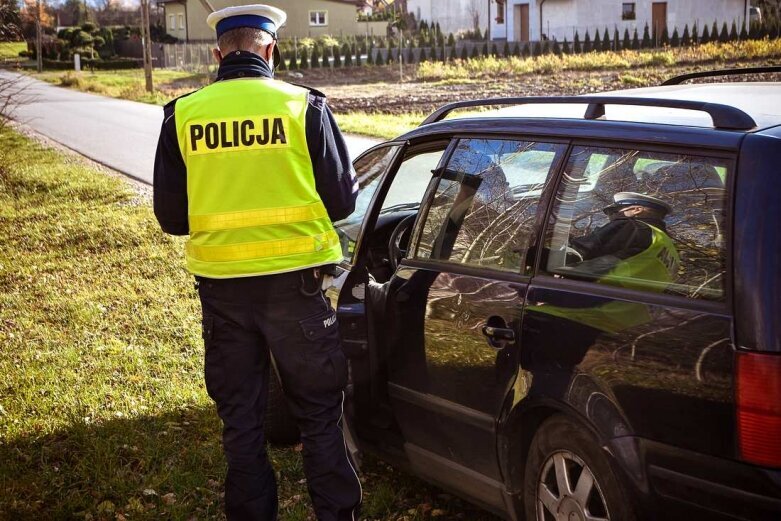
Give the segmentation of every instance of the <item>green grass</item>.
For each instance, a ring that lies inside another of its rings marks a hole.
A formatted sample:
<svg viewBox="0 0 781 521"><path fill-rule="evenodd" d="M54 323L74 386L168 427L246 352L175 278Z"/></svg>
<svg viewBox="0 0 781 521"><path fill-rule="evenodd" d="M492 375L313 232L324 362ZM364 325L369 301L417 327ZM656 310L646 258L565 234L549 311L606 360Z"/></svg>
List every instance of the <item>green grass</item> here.
<svg viewBox="0 0 781 521"><path fill-rule="evenodd" d="M12 132L0 133L0 278L0 462L0 519L221 519L221 482L224 470L218 418L204 388L198 303L183 262L183 240L164 235L158 228L146 199L139 198L123 181L92 169L75 156L62 154ZM369 457L363 468L366 519L422 521L430 518L483 520L496 519ZM269 453L278 474L282 520L293 521L312 519L299 452L290 448L272 448Z"/></svg>
<svg viewBox="0 0 781 521"><path fill-rule="evenodd" d="M155 69L152 74L156 92L152 94L146 92L144 73L143 69L84 71L79 72L71 71L46 71L42 73L31 73L32 76L52 84L111 97L161 105L180 95L193 91L199 86L208 83L209 79L206 75L174 70L162 69Z"/></svg>
<svg viewBox="0 0 781 521"><path fill-rule="evenodd" d="M7 60L20 60L19 52L26 50L27 46L26 42L0 42L0 61Z"/></svg>
<svg viewBox="0 0 781 521"><path fill-rule="evenodd" d="M407 113L398 115L392 114L380 114L361 112L351 112L335 115L339 128L344 132L388 139L394 138L420 125L427 115L422 113Z"/></svg>

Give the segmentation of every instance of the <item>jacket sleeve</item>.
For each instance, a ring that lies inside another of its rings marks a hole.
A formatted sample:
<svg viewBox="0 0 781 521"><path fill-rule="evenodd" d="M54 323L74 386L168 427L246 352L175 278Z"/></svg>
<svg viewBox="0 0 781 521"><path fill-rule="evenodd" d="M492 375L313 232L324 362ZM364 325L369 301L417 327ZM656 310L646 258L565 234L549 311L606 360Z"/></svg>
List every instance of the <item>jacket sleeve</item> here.
<svg viewBox="0 0 781 521"><path fill-rule="evenodd" d="M155 215L163 231L173 235L189 235L187 188L187 175L185 166L178 143L175 120L175 100L164 107L164 118L160 133L154 165L153 188L153 203Z"/></svg>
<svg viewBox="0 0 781 521"><path fill-rule="evenodd" d="M358 189L358 185L344 138L323 96L313 92L309 97L309 103L306 115L306 130L307 142L314 172L316 187L330 218L333 222L346 218L354 211Z"/></svg>

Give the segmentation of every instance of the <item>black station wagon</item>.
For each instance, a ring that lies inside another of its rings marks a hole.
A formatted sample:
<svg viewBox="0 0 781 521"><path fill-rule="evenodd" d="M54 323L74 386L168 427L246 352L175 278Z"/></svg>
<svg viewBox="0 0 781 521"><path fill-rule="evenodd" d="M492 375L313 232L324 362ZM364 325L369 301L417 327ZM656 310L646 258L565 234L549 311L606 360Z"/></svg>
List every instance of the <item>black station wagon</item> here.
<svg viewBox="0 0 781 521"><path fill-rule="evenodd" d="M583 97L515 98L454 103L436 111L418 129L363 153L354 163L361 189L355 213L337 225L346 256L328 293L335 306L350 367L350 437L357 446L509 519L545 520L718 519L781 519L781 267L781 86L771 83L683 83L691 77L678 77L664 86ZM646 241L660 246L632 268L636 253L585 256L581 247L609 228L619 194L662 201L665 211ZM284 410L271 404L268 431L271 439L284 436ZM446 119L455 109L469 109L462 117ZM507 106L491 112L474 110L491 106Z"/></svg>

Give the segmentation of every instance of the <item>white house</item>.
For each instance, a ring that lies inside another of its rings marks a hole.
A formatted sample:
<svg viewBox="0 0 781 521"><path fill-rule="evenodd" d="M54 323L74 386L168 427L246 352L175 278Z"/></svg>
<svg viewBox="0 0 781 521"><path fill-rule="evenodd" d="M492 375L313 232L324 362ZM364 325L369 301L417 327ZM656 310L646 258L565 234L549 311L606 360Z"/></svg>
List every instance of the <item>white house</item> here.
<svg viewBox="0 0 781 521"><path fill-rule="evenodd" d="M632 33L636 27L641 38L646 23L653 34L660 33L666 25L670 36L676 27L681 33L687 24L690 29L695 22L701 29L705 24L712 25L716 20L720 28L725 21L730 27L734 20L740 28L745 23L749 5L749 0L668 0L663 2L649 1L596 0L490 0L491 39L515 41L535 41L546 38L572 41L576 30L582 40L587 30L593 39L597 29L602 36L606 27L612 35L616 27L622 36L626 28Z"/></svg>
<svg viewBox="0 0 781 521"><path fill-rule="evenodd" d="M430 24L439 23L442 32L446 34L472 30L476 27L480 28L481 33L485 33L489 23L489 0L407 0L407 10L415 16L416 20L425 20Z"/></svg>

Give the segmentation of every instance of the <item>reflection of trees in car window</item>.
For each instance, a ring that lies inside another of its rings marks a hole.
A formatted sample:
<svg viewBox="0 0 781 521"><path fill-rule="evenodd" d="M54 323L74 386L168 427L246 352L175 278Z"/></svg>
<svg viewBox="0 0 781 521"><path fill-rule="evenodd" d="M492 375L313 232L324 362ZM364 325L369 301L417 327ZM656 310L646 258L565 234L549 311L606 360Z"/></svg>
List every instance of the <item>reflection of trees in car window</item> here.
<svg viewBox="0 0 781 521"><path fill-rule="evenodd" d="M347 260L351 259L359 230L372 198L379 185L383 175L390 166L400 146L394 145L378 148L369 152L355 162L354 166L359 187L359 192L353 213L346 218L334 223L335 228L340 238L344 257Z"/></svg>
<svg viewBox="0 0 781 521"><path fill-rule="evenodd" d="M551 171L565 148L560 145L502 140L468 139L459 142L449 163L441 173L434 200L426 219L417 253L418 257L517 271L528 248L538 202Z"/></svg>
<svg viewBox="0 0 781 521"><path fill-rule="evenodd" d="M670 237L681 262L671 281L649 280L621 280L608 276L597 279L601 282L686 295L692 297L716 299L723 298L723 276L725 268L723 241L726 197L725 182L728 171L727 161L686 155L666 154L606 148L575 147L565 168L566 176L557 196L553 216L557 220L548 238L549 252L547 270L563 275L593 277L577 267L582 261L571 254L573 244L606 229L608 217L603 210L614 203L617 193L635 193L659 199L672 208L661 223L651 223L655 229Z"/></svg>

